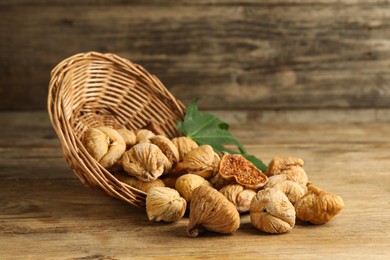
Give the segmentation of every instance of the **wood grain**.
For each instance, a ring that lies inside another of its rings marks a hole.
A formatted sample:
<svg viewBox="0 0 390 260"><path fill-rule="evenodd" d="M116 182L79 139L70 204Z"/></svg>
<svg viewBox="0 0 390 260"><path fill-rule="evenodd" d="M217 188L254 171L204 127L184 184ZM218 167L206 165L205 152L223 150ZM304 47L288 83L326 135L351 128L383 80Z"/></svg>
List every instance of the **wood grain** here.
<svg viewBox="0 0 390 260"><path fill-rule="evenodd" d="M53 1L5 1L0 7L0 34L2 38L0 45L0 109L45 109L50 70L63 59L76 53L89 51L112 52L138 63L157 75L173 94L186 103L196 96L202 96L201 107L207 109L263 109L362 108L389 108L390 90L387 70L389 66L390 8L386 1L343 0L339 1L246 1L236 3L232 1L202 1L198 3L190 1L171 1L165 6L157 2L128 4L123 1L97 1L98 5L91 5L94 1L80 2Z"/></svg>
<svg viewBox="0 0 390 260"><path fill-rule="evenodd" d="M118 200L106 196L99 191L84 187L74 176L62 157L58 142L54 139L45 139L45 134L52 131L49 121L45 119L45 113L0 113L1 122L8 121L2 128L2 138L0 142L0 235L1 259L148 259L152 258L165 259L190 257L200 259L257 259L388 259L390 255L388 248L390 241L390 209L388 199L390 195L389 154L390 142L389 135L390 127L388 123L362 124L346 122L317 124L288 122L284 124L272 123L251 125L242 123L232 124L232 134L243 138L249 152L257 155L267 162L274 156L299 156L305 160L305 168L311 181L325 189L343 197L346 206L339 215L325 225L315 226L298 223L290 233L279 235L267 235L256 230L251 226L249 216L242 215L240 229L230 237L209 232L195 238L187 237L185 231L188 219L184 218L175 224L152 223L148 221L144 209L134 208ZM20 141L13 146L5 140L23 136L35 141ZM40 130L27 134L26 125L32 125Z"/></svg>
<svg viewBox="0 0 390 260"><path fill-rule="evenodd" d="M138 5L145 5L156 4L165 5L169 4L174 6L181 5L219 5L251 5L258 6L277 5L284 4L282 5L293 4L328 4L349 5L359 5L368 4L366 5L379 4L384 5L390 2L390 1L386 0L316 0L261 0L263 1L255 0L195 0L166 0L163 2L159 0L148 0L147 2L140 0L133 0L131 4ZM98 5L120 5L127 4L128 0L84 0L81 2L77 0L3 0L0 5L12 6L19 5L67 5L65 4L74 5L89 5L93 4Z"/></svg>

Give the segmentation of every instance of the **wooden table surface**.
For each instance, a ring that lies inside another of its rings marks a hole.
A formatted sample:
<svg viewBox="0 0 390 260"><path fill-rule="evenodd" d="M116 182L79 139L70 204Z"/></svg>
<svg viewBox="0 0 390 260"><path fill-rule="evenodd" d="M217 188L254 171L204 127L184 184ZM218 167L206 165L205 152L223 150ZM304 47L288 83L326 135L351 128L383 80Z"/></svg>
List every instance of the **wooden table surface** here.
<svg viewBox="0 0 390 260"><path fill-rule="evenodd" d="M232 125L232 132L246 146L248 151L260 157L267 163L275 156L297 156L303 159L310 180L319 186L343 197L346 207L329 223L318 226L297 224L291 232L279 235L269 235L258 231L251 226L248 214L242 216L240 229L232 235L221 235L213 233L205 233L194 239L186 235L187 217L174 224L153 223L148 221L145 210L132 207L121 201L109 197L98 191L84 187L74 175L62 156L59 143L45 112L1 112L0 117L0 155L0 259L127 259L131 258L146 259L153 257L160 259L193 257L197 258L256 259L390 259L390 123L373 121L368 123L312 121L308 123L297 120L270 120L263 124L255 120L240 122L240 116ZM220 113L224 118L234 118L234 114Z"/></svg>

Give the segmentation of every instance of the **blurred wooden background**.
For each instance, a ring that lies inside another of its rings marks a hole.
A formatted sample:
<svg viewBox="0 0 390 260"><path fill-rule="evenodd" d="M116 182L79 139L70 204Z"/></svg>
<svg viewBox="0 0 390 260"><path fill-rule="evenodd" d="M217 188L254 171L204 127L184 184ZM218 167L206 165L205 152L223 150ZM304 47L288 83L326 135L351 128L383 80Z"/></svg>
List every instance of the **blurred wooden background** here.
<svg viewBox="0 0 390 260"><path fill-rule="evenodd" d="M51 69L63 59L80 52L94 51L114 53L140 64L159 78L173 94L185 103L198 96L202 97L200 104L202 108L212 110L319 110L332 110L369 109L374 116L390 107L390 6L389 1L365 0L284 0L242 1L220 0L182 1L68 0L1 0L0 5L0 110L46 110L47 91Z"/></svg>

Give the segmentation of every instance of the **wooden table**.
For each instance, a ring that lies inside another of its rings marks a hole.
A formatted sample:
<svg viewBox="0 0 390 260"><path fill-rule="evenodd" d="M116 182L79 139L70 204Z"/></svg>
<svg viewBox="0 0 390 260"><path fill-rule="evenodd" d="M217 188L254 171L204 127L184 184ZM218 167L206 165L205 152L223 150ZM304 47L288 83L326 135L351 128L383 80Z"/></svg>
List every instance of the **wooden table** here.
<svg viewBox="0 0 390 260"><path fill-rule="evenodd" d="M279 235L267 235L256 230L250 225L249 215L243 215L240 229L232 235L205 233L194 239L186 235L187 217L174 224L153 223L148 221L144 210L132 207L118 200L105 196L100 192L83 186L75 177L62 156L59 143L45 112L1 112L0 117L1 126L0 158L0 259L124 259L133 258L144 259L155 257L162 259L192 256L197 258L254 259L390 259L390 124L385 122L347 123L312 120L308 123L288 115L280 115L274 120L238 112L234 114L218 113L224 117L233 120L232 131L236 137L244 143L248 150L268 163L275 156L297 156L305 159L305 168L311 181L324 189L342 196L346 207L329 223L319 226L298 224L290 233Z"/></svg>

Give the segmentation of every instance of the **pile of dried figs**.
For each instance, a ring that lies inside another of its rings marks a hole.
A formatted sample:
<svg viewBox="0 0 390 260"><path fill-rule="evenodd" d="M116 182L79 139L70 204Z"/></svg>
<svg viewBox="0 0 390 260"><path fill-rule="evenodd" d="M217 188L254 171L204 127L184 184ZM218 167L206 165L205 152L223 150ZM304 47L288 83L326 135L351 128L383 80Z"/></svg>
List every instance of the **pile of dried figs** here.
<svg viewBox="0 0 390 260"><path fill-rule="evenodd" d="M182 136L170 139L157 131L141 129L135 131L105 127L88 128L83 137L83 144L92 157L123 182L146 193L146 212L150 221L176 222L189 212L188 235L196 237L202 229L230 235L240 227L240 214L249 213L251 222L255 228L267 233L282 233L290 231L294 226L297 219L314 224L322 224L327 222L340 212L344 205L342 198L324 191L310 183L303 167L304 163L302 159L294 157L274 158L269 164L266 171L262 172L240 154L216 153L210 145L199 145L190 138Z"/></svg>

